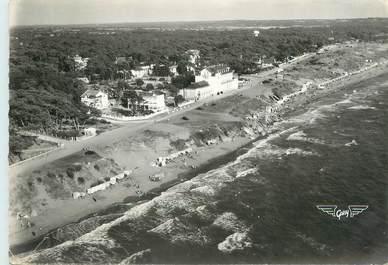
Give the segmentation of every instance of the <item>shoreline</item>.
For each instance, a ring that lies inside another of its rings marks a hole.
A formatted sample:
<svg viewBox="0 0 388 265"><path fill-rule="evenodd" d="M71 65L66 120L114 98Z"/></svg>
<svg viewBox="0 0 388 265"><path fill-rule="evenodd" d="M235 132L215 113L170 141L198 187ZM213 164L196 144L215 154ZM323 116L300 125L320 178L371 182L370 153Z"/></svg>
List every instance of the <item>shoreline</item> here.
<svg viewBox="0 0 388 265"><path fill-rule="evenodd" d="M167 182L163 183L158 187L152 189L141 197L140 196L140 201L146 200L150 200L155 197L160 195L161 193L169 188L174 186L180 183L191 179L198 175L203 174L207 172L217 168L232 161L239 156L245 153L247 151L241 152L241 150L252 146L253 142L257 141L266 136L258 136L258 137L247 142L233 150L219 156L211 159L207 162L202 164L196 168L190 169L186 172L179 173L176 178ZM129 200L134 197L129 195L123 202L134 202Z"/></svg>
<svg viewBox="0 0 388 265"><path fill-rule="evenodd" d="M77 219L76 221L68 222L63 225L55 227L35 238L16 244L10 245L10 249L17 249L27 245L31 245L30 251L33 245L38 243L49 233L65 225L79 222L104 211L116 205L130 202L136 204L137 202L147 200L159 195L163 191L181 182L192 178L198 175L209 171L233 160L236 157L242 154L241 150L248 147L254 142L265 136L258 136L253 139L247 137L243 137L231 142L224 142L213 146L205 147L194 160L199 164L196 168L183 170L178 170L176 164L175 169L167 167L166 169L171 176L177 173L174 177L166 178L166 181L161 183L155 183L154 187L144 190L145 194L139 197L132 195L127 196L118 202L103 205L100 210L93 211L85 216ZM325 96L325 94L332 92L353 84L371 79L388 72L387 68L378 67L377 69L373 69L372 72L368 71L352 77L348 80L344 80L334 84L333 87L327 88L322 91L318 90L314 93L309 91L294 102L290 102L291 107L287 105L277 114L285 119L295 111L304 111L296 106L299 100L305 101L303 105L316 101ZM182 164L182 160L175 163ZM212 157L211 154L218 154ZM109 193L109 189L107 191L103 193ZM198 150L203 148L199 146ZM269 128L274 127L270 125ZM74 218L77 216L70 216Z"/></svg>

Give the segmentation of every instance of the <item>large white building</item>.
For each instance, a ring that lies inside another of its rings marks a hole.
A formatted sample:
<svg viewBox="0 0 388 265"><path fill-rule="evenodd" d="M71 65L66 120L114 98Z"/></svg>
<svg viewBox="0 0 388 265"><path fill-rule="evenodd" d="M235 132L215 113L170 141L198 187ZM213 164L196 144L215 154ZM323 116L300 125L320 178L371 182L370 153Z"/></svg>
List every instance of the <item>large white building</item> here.
<svg viewBox="0 0 388 265"><path fill-rule="evenodd" d="M206 81L201 81L192 84L188 87L183 89L180 89L179 94L183 96L186 100L199 100L206 97L215 95L212 89Z"/></svg>
<svg viewBox="0 0 388 265"><path fill-rule="evenodd" d="M81 95L81 102L88 106L93 107L97 109L103 109L108 108L110 104L109 103L108 95L105 93L99 90L92 90L90 89L86 91Z"/></svg>
<svg viewBox="0 0 388 265"><path fill-rule="evenodd" d="M191 100L198 100L210 96L218 95L230 90L238 89L238 79L234 77L234 72L228 66L224 65L215 65L207 67L200 71L198 75L195 76L195 82L187 88L181 89L179 93L181 95L186 99Z"/></svg>

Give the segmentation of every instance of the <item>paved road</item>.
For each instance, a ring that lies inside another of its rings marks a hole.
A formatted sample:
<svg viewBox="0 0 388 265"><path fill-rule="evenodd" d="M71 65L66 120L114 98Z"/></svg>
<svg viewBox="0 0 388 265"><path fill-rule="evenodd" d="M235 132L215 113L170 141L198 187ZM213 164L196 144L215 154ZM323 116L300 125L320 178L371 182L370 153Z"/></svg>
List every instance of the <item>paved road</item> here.
<svg viewBox="0 0 388 265"><path fill-rule="evenodd" d="M242 90L252 88L257 86L266 78L267 78L277 72L277 68L253 75L244 75L243 77L251 80L243 88L226 92L221 95L206 98L200 101L194 103L179 111L175 112L165 113L144 121L134 121L123 123L123 126L110 131L105 132L95 137L81 141L67 142L65 143L63 148L33 160L31 160L16 166L10 167L9 175L12 177L27 171L30 172L44 165L52 162L56 160L80 151L84 148L87 148L91 150L100 150L109 145L114 141L128 136L140 130L147 128L151 124L164 121L194 109L206 103L226 97L237 93L241 93ZM284 69L285 69L300 61L305 60L313 56L315 54L308 54L296 59L290 63L279 65Z"/></svg>

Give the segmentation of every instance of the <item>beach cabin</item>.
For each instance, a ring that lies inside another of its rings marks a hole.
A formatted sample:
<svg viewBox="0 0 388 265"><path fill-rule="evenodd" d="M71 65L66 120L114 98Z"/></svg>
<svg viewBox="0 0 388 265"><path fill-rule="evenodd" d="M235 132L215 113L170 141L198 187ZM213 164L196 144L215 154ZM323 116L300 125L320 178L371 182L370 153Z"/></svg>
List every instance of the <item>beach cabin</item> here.
<svg viewBox="0 0 388 265"><path fill-rule="evenodd" d="M82 192L73 192L72 195L73 199L77 199L82 198L86 196L86 193Z"/></svg>
<svg viewBox="0 0 388 265"><path fill-rule="evenodd" d="M113 185L117 183L117 178L115 177L111 177L110 180L110 184Z"/></svg>

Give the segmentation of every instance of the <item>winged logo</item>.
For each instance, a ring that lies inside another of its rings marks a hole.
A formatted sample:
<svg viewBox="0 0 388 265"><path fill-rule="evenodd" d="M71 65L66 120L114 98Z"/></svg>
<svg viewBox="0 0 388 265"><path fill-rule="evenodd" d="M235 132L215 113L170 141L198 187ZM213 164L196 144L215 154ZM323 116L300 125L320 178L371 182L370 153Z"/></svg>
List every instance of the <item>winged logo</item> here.
<svg viewBox="0 0 388 265"><path fill-rule="evenodd" d="M336 217L335 213L336 213L337 206L335 205L317 205L316 207L320 210L334 217Z"/></svg>
<svg viewBox="0 0 388 265"><path fill-rule="evenodd" d="M357 215L368 209L369 205L350 205L349 204L348 209L344 210L338 209L337 211L337 205L317 205L316 207L323 212L328 214L341 220L341 217L352 218Z"/></svg>
<svg viewBox="0 0 388 265"><path fill-rule="evenodd" d="M350 211L350 217L353 217L361 213L367 209L368 209L368 205L349 205L348 207Z"/></svg>

